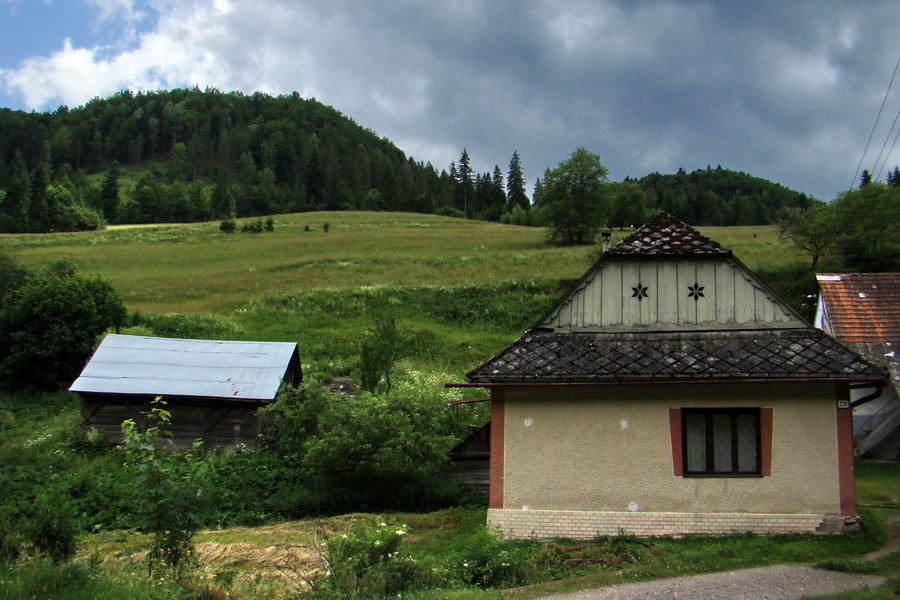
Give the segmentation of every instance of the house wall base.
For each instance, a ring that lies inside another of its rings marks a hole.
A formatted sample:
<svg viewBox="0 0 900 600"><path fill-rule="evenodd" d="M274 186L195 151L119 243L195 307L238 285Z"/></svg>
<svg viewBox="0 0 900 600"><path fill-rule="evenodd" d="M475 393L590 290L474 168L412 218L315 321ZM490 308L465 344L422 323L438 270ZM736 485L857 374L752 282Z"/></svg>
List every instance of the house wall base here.
<svg viewBox="0 0 900 600"><path fill-rule="evenodd" d="M555 538L590 539L600 535L617 535L622 533L640 536L651 536L685 534L727 534L749 532L764 534L799 533L837 533L853 522L856 518L837 515L809 514L694 513L624 512L488 509L488 524L498 528L505 537L512 539L546 539Z"/></svg>

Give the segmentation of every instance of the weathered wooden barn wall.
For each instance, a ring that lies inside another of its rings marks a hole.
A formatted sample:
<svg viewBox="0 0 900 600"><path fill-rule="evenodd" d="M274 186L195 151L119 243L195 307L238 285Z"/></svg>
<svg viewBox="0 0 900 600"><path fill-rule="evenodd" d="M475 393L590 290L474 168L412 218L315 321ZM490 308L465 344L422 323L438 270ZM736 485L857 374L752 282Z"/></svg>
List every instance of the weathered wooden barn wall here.
<svg viewBox="0 0 900 600"><path fill-rule="evenodd" d="M490 429L490 421L487 424L474 430L471 435L461 442L448 453L451 461L447 467L446 471L448 478L471 490L482 493L487 494L489 490Z"/></svg>
<svg viewBox="0 0 900 600"><path fill-rule="evenodd" d="M166 403L162 408L171 413L171 421L164 429L172 434L170 438L178 449L188 449L196 439L201 439L207 448L241 445L253 446L257 444L262 434L262 420L256 413L263 403L227 401L213 399L174 397L165 399ZM146 413L151 412L153 396L140 396L124 397L120 395L83 394L82 429L93 428L102 433L114 444L122 443L122 422L132 418L143 431L147 423Z"/></svg>

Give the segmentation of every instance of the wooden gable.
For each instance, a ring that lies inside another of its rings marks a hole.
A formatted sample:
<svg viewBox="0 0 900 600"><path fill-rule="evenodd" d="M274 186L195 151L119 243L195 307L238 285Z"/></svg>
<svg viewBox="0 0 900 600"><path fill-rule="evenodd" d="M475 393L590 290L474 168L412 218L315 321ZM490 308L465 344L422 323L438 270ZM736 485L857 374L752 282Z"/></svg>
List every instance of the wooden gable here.
<svg viewBox="0 0 900 600"><path fill-rule="evenodd" d="M538 323L534 328L558 331L631 331L781 328L809 327L807 323L786 303L775 294L728 250L665 212L652 220L603 254L599 260L563 298Z"/></svg>

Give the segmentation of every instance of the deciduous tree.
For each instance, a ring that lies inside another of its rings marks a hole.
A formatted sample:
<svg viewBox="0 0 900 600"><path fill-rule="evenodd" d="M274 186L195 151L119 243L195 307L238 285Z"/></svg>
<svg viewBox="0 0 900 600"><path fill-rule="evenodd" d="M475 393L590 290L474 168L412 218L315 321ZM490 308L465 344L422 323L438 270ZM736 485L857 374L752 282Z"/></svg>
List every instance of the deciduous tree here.
<svg viewBox="0 0 900 600"><path fill-rule="evenodd" d="M600 156L580 147L573 152L569 158L561 162L557 168L547 171L536 193L536 203L540 205L548 230L548 241L557 244L589 244L594 242L598 230L609 217L611 210L611 195L607 186L608 171L601 161Z"/></svg>

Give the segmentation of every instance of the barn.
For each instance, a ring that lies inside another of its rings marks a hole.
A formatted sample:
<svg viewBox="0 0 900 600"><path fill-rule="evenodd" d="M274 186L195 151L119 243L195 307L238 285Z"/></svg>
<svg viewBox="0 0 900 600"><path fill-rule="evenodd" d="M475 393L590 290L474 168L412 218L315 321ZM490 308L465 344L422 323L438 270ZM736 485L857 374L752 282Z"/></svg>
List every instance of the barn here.
<svg viewBox="0 0 900 600"><path fill-rule="evenodd" d="M162 397L171 416L169 429L176 447L187 448L198 438L209 447L255 444L264 431L257 409L274 401L281 382L296 384L303 378L296 343L231 341L161 338L110 334L105 337L79 376L69 389L80 394L82 401L82 426L103 432L114 444L122 442L121 423L132 418L142 428L151 402L157 397Z"/></svg>
<svg viewBox="0 0 900 600"><path fill-rule="evenodd" d="M604 253L567 294L522 337L467 374L465 386L487 388L491 391L489 522L510 538L587 538L624 532L641 535L744 532L771 533L838 531L855 518L853 447L850 388L881 385L886 373L836 340L811 326L727 249L664 211Z"/></svg>

